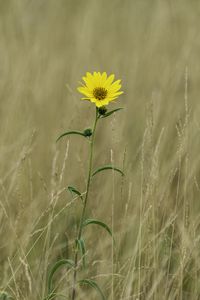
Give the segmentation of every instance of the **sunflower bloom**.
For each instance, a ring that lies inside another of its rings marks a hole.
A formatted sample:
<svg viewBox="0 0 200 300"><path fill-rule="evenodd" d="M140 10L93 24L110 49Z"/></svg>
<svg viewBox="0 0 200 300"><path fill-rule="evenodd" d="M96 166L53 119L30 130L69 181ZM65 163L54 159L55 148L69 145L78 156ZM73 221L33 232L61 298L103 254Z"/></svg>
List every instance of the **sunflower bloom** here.
<svg viewBox="0 0 200 300"><path fill-rule="evenodd" d="M113 74L109 76L108 77L106 72L101 73L99 72L95 72L92 74L88 72L87 72L85 77L82 77L82 78L84 82L81 87L78 87L78 91L86 97L80 99L82 99L83 100L88 100L94 103L95 103L96 107L101 107L107 105L112 101L118 98L118 96L122 94L124 92L120 91L121 88L121 83L120 85L121 80L114 81L114 74Z"/></svg>

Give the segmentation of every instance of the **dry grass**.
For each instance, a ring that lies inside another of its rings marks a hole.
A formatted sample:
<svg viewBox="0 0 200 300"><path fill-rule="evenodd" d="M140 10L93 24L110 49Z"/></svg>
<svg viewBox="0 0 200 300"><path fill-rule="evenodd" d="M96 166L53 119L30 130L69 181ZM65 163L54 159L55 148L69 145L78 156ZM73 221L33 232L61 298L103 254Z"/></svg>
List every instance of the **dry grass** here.
<svg viewBox="0 0 200 300"><path fill-rule="evenodd" d="M126 176L123 180L119 175L108 172L94 179L90 197L88 215L102 219L113 227L117 245L115 250L109 236L97 228L90 228L85 232L88 260L87 276L97 279L109 300L142 299L146 300L177 299L200 299L199 263L200 231L200 164L199 151L200 147L199 94L199 21L200 5L198 1L120 0L76 0L0 0L0 7L0 158L0 239L0 286L17 300L40 300L46 294L46 278L50 265L59 258L70 258L80 207L78 200L73 200L65 190L68 185L75 185L84 193L88 151L86 142L77 137L63 140L56 147L55 142L58 135L68 129L82 129L91 125L94 106L79 101L79 96L76 90L77 83L86 71L103 70L122 78L125 93L117 105L126 109L107 120L98 127L95 162L96 166L113 161L124 170ZM58 290L67 296L71 285L71 273L63 269L55 280ZM97 293L89 289L80 289L79 299L98 299Z"/></svg>

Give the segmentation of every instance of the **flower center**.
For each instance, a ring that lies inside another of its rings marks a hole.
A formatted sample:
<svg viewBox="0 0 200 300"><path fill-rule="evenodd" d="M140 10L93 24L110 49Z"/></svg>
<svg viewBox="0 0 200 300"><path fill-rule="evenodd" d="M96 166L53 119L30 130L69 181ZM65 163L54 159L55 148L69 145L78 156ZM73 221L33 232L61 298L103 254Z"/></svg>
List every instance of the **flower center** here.
<svg viewBox="0 0 200 300"><path fill-rule="evenodd" d="M101 87L97 87L93 90L93 94L96 99L101 100L105 99L107 95L108 92L105 88Z"/></svg>

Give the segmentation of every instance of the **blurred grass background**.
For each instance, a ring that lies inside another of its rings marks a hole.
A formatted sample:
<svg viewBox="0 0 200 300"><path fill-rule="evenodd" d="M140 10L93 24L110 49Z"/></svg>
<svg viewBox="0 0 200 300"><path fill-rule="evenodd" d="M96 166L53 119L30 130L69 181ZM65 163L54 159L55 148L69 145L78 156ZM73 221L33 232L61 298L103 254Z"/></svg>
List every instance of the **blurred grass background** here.
<svg viewBox="0 0 200 300"><path fill-rule="evenodd" d="M103 220L113 228L117 245L115 250L109 236L96 227L90 228L85 233L87 249L88 270L79 275L96 278L109 300L136 299L200 299L199 263L200 215L199 195L200 189L200 174L199 139L200 129L199 82L200 78L199 55L200 50L199 29L200 2L193 0L189 1L101 0L26 0L0 0L0 7L0 176L0 239L0 287L18 300L40 300L46 295L46 279L49 268L58 258L71 258L80 210L80 203L64 190L69 185L74 185L84 192L85 188L88 149L86 141L78 137L63 140L56 146L55 141L59 134L70 129L81 130L92 125L95 107L87 102L79 102L80 96L75 89L86 71L105 71L122 79L124 93L112 108L123 106L124 110L105 120L98 126L95 153L95 166L112 162L126 172L125 179L111 172L100 175L94 179L89 202L88 215ZM71 273L63 269L55 279L55 285L67 298L71 285ZM89 289L81 288L78 299L99 299L97 293Z"/></svg>

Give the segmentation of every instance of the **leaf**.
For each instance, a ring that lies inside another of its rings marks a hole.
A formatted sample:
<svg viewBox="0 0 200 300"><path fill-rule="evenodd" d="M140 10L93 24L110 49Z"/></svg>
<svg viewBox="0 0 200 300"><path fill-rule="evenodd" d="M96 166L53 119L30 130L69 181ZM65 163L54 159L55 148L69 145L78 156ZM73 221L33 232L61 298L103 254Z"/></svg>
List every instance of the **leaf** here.
<svg viewBox="0 0 200 300"><path fill-rule="evenodd" d="M57 138L56 142L58 142L62 137L73 134L78 135L80 135L86 137L84 133L79 131L69 131L67 132L66 132L62 134Z"/></svg>
<svg viewBox="0 0 200 300"><path fill-rule="evenodd" d="M114 170L118 172L123 176L124 176L124 174L120 169L115 167L111 165L107 165L102 167L101 167L96 170L92 175L93 176L100 172L104 170L109 170L110 169Z"/></svg>
<svg viewBox="0 0 200 300"><path fill-rule="evenodd" d="M107 117L116 112L123 109L124 108L118 108L116 109L115 109L106 113L105 114L100 117L103 118Z"/></svg>
<svg viewBox="0 0 200 300"><path fill-rule="evenodd" d="M54 297L59 297L67 299L68 298L64 295L63 294L51 293L51 294L44 298L44 300L51 300L56 298Z"/></svg>
<svg viewBox="0 0 200 300"><path fill-rule="evenodd" d="M108 225L104 223L101 221L94 219L87 219L83 222L83 226L86 226L90 224L95 224L100 226L104 228L111 236L112 238L113 236L112 232Z"/></svg>
<svg viewBox="0 0 200 300"><path fill-rule="evenodd" d="M64 265L67 265L69 267L74 267L74 262L72 260L66 259L62 259L58 261L57 261L52 268L49 274L48 279L48 293L51 294L52 290L52 281L54 273L61 267Z"/></svg>
<svg viewBox="0 0 200 300"><path fill-rule="evenodd" d="M88 279L85 279L81 280L77 283L81 284L88 285L96 290L100 295L102 300L106 300L105 296L102 291L98 285L94 280Z"/></svg>
<svg viewBox="0 0 200 300"><path fill-rule="evenodd" d="M45 296L44 300L50 300L54 299L57 295L56 293L53 293L49 294L46 298Z"/></svg>
<svg viewBox="0 0 200 300"><path fill-rule="evenodd" d="M67 188L73 196L73 193L77 195L83 200L82 194L75 188L71 186L67 186L69 187Z"/></svg>
<svg viewBox="0 0 200 300"><path fill-rule="evenodd" d="M83 266L85 269L86 264L85 257L86 250L85 249L85 243L83 239L76 239L76 242L79 249L80 250L83 262Z"/></svg>

